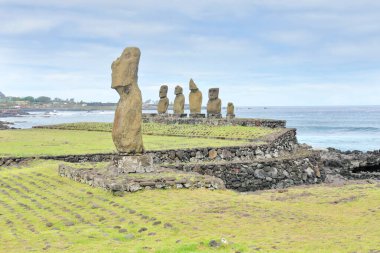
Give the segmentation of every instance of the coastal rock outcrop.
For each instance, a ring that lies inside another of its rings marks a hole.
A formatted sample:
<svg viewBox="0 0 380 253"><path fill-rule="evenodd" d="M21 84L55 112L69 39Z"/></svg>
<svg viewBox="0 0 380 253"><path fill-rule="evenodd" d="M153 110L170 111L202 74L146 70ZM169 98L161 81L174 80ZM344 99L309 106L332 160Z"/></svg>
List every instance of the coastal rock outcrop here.
<svg viewBox="0 0 380 253"><path fill-rule="evenodd" d="M142 153L144 149L143 144L141 128L142 120L142 99L141 92L138 86L138 67L141 53L139 49L135 47L129 47L124 49L120 57L119 57L113 62L111 67L112 71L112 83L111 87L117 91L120 97L116 108L112 133L112 139L118 151L124 153Z"/></svg>
<svg viewBox="0 0 380 253"><path fill-rule="evenodd" d="M359 151L347 151L343 152L334 148L330 148L326 151L321 151L321 158L323 162L323 168L326 172L327 176L326 180L332 182L343 178L344 180L353 179L380 179L380 150L374 151L363 152Z"/></svg>

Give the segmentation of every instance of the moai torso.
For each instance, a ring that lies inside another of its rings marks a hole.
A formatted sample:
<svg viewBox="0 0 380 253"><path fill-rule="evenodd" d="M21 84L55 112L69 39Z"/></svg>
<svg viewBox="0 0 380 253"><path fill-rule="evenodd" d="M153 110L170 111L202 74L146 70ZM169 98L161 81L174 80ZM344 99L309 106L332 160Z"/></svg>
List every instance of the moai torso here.
<svg viewBox="0 0 380 253"><path fill-rule="evenodd" d="M163 114L166 113L169 105L169 99L167 97L168 87L167 85L163 85L160 87L160 91L159 93L160 99L157 107L157 111L159 114Z"/></svg>
<svg viewBox="0 0 380 253"><path fill-rule="evenodd" d="M112 135L113 141L118 151L124 153L142 153L144 149L143 145L141 129L142 119L142 99L141 92L137 84L138 76L138 67L140 56L140 49L133 47L125 49L119 58L118 58L113 62L111 67L112 71L112 83L111 87L117 91L120 97L115 113Z"/></svg>
<svg viewBox="0 0 380 253"><path fill-rule="evenodd" d="M190 113L193 114L197 114L201 113L202 101L202 94L192 79L190 79L189 86L191 93L190 91L189 97L189 101Z"/></svg>
<svg viewBox="0 0 380 253"><path fill-rule="evenodd" d="M175 89L175 94L176 96L174 101L173 110L174 114L184 114L184 110L185 98L183 94L183 90L182 87L178 86L176 86Z"/></svg>
<svg viewBox="0 0 380 253"><path fill-rule="evenodd" d="M234 107L233 103L229 102L227 106L227 115L235 115L234 112Z"/></svg>
<svg viewBox="0 0 380 253"><path fill-rule="evenodd" d="M210 115L220 115L221 113L221 101L218 97L219 93L219 88L213 88L209 89L209 100L207 106L207 114Z"/></svg>
<svg viewBox="0 0 380 253"><path fill-rule="evenodd" d="M234 104L230 102L229 102L227 106L227 115L226 113L227 118L233 118L235 117L234 110Z"/></svg>

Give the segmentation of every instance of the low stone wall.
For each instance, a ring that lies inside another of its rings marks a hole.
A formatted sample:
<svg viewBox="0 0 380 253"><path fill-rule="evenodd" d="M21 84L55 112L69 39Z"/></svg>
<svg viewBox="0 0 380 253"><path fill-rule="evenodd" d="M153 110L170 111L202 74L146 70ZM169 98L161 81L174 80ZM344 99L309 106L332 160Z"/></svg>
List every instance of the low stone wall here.
<svg viewBox="0 0 380 253"><path fill-rule="evenodd" d="M214 163L168 165L168 167L180 170L196 172L201 174L214 176L220 178L224 181L226 188L244 192L249 191L268 189L284 188L296 185L314 184L323 182L325 177L324 171L320 169L321 166L319 154L313 154L306 157L283 159L276 160L272 159L260 161L246 162Z"/></svg>
<svg viewBox="0 0 380 253"><path fill-rule="evenodd" d="M190 173L171 169L167 169L159 171L153 171L149 173L125 173L113 170L112 168L97 169L91 168L76 168L61 164L58 169L58 173L60 176L69 178L75 181L87 184L94 187L97 187L117 193L128 192L133 192L145 189L168 189L195 188L218 189L225 189L224 183L221 179L207 175L201 175L197 173Z"/></svg>
<svg viewBox="0 0 380 253"><path fill-rule="evenodd" d="M11 166L20 164L28 161L31 160L36 159L33 157L0 157L0 166Z"/></svg>
<svg viewBox="0 0 380 253"><path fill-rule="evenodd" d="M187 124L196 125L200 124L220 126L228 125L229 126L250 126L274 128L286 128L286 121L282 120L263 119L241 118L189 118L179 117L175 115L167 114L165 115L143 114L143 122L148 123L178 124Z"/></svg>
<svg viewBox="0 0 380 253"><path fill-rule="evenodd" d="M268 144L225 147L213 148L201 148L177 150L171 150L148 152L146 153L152 154L154 158L154 162L157 164L167 163L199 162L218 161L235 161L235 162L251 160L259 158L269 158L278 157L281 153L293 151L297 144L296 133L296 129L289 129L278 135L272 137Z"/></svg>
<svg viewBox="0 0 380 253"><path fill-rule="evenodd" d="M285 152L292 152L297 145L296 133L296 129L285 129L280 134L271 136L268 144L239 146L221 147L216 148L212 147L187 149L179 149L155 151L149 151L145 154L151 154L154 158L154 164L192 162L225 161L236 161L234 162L246 161L259 158L274 158ZM71 155L53 156L29 157L12 157L0 158L0 166L4 164L6 165L15 164L27 159L35 159L33 158L58 160L75 163L78 162L107 162L114 158L122 155L115 153L102 153L98 154Z"/></svg>

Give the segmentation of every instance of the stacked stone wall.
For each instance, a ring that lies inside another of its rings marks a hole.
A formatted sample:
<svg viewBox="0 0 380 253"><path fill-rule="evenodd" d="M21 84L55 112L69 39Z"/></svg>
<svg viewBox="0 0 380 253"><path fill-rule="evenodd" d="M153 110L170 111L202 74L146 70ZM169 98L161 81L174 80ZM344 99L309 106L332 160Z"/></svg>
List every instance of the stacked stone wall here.
<svg viewBox="0 0 380 253"><path fill-rule="evenodd" d="M166 115L152 114L143 114L143 123L151 123L174 124L187 124L196 125L200 124L220 126L244 126L257 127L280 128L286 128L286 121L282 120L263 119L241 118L189 118L179 117L175 115L165 114Z"/></svg>
<svg viewBox="0 0 380 253"><path fill-rule="evenodd" d="M260 161L246 162L214 163L190 164L169 165L168 167L189 172L196 172L205 175L215 176L223 180L227 188L243 192L248 191L253 191L267 189L285 188L296 185L314 184L323 182L325 177L324 171L320 169L321 165L319 154L314 154L305 157L286 159L280 159L278 160L272 159Z"/></svg>

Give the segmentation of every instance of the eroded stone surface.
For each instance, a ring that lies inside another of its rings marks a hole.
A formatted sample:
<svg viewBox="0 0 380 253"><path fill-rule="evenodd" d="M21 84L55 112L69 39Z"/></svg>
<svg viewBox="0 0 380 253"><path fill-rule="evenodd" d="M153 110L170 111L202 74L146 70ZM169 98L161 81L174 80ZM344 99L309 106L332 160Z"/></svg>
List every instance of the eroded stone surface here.
<svg viewBox="0 0 380 253"><path fill-rule="evenodd" d="M183 88L180 86L176 86L175 89L175 94L176 96L174 101L173 110L174 114L179 115L180 115L184 114L184 110L185 98L183 94Z"/></svg>
<svg viewBox="0 0 380 253"><path fill-rule="evenodd" d="M207 113L208 117L221 117L221 101L219 98L219 88L210 88L209 91L209 100L207 104Z"/></svg>
<svg viewBox="0 0 380 253"><path fill-rule="evenodd" d="M198 88L193 79L190 79L189 86L190 92L189 97L189 101L190 113L193 114L199 114L201 113L202 101L202 93Z"/></svg>
<svg viewBox="0 0 380 253"><path fill-rule="evenodd" d="M141 53L139 49L135 47L127 47L123 52L112 64L112 83L111 87L117 91L120 97L115 113L112 135L113 141L118 151L125 153L142 153L144 149L143 145L141 129L142 117L142 98L140 90L137 83L138 77L138 66Z"/></svg>
<svg viewBox="0 0 380 253"><path fill-rule="evenodd" d="M153 155L151 154L143 154L145 155L126 156L122 156L114 157L111 162L111 164L108 168L109 172L112 173L118 174L123 173L147 173L152 172L156 169L153 163Z"/></svg>
<svg viewBox="0 0 380 253"><path fill-rule="evenodd" d="M157 111L160 115L161 114L167 113L167 111L169 104L169 99L167 97L168 90L168 86L166 85L162 85L160 88L159 95L160 99L157 107Z"/></svg>

